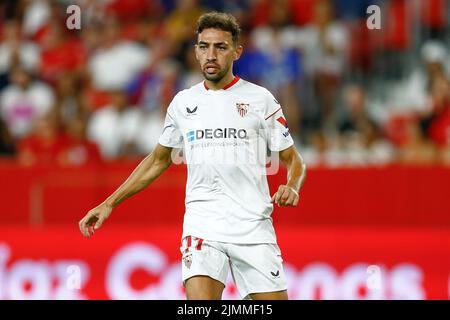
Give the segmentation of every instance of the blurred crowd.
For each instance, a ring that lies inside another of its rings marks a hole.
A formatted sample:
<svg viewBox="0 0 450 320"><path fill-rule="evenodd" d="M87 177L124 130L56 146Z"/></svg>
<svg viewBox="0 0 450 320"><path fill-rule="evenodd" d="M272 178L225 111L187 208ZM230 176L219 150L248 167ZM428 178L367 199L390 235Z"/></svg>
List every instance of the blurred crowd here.
<svg viewBox="0 0 450 320"><path fill-rule="evenodd" d="M365 166L397 164L427 165L432 164L450 165L450 53L450 4L447 0L117 0L3 0L0 5L0 157L12 157L25 166L40 165L74 166L142 156L150 152L156 144L162 129L166 108L177 92L203 80L192 48L197 38L194 32L197 19L202 13L214 10L231 12L241 24L244 53L235 66L235 75L268 88L282 104L292 135L307 163L312 166ZM381 10L381 29L370 30L367 26L367 6L377 4ZM70 14L66 10L72 3L81 7L81 29L67 28L66 21Z"/></svg>

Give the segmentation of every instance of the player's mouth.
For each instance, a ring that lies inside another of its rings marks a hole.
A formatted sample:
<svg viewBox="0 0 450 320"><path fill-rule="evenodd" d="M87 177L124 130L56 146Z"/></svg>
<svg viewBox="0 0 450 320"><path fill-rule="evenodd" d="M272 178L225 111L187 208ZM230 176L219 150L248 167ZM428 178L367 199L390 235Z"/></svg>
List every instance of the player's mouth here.
<svg viewBox="0 0 450 320"><path fill-rule="evenodd" d="M220 68L216 65L209 64L205 66L205 70L208 74L212 74L217 72L219 69Z"/></svg>

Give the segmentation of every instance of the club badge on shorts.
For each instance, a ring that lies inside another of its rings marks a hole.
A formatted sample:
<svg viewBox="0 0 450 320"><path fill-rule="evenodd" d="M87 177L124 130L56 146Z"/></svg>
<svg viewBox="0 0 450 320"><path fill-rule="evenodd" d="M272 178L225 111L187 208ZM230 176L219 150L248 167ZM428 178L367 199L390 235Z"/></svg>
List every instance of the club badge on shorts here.
<svg viewBox="0 0 450 320"><path fill-rule="evenodd" d="M247 113L249 109L249 104L243 103L236 103L236 107L237 111L241 117L244 117Z"/></svg>
<svg viewBox="0 0 450 320"><path fill-rule="evenodd" d="M185 265L188 269L190 269L192 262L192 256L193 255L189 254L183 257L183 261Z"/></svg>

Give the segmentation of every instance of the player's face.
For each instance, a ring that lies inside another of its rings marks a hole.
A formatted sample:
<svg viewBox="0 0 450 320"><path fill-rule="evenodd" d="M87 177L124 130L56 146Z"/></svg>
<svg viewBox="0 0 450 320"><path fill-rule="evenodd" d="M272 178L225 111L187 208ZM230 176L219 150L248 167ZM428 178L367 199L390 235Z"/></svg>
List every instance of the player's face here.
<svg viewBox="0 0 450 320"><path fill-rule="evenodd" d="M198 36L198 41L195 48L196 57L200 64L202 72L205 78L206 79L213 82L219 82L231 69L234 60L238 59L242 51L242 47L240 46L235 47L233 43L231 33L223 30L210 28L212 29L204 29Z"/></svg>

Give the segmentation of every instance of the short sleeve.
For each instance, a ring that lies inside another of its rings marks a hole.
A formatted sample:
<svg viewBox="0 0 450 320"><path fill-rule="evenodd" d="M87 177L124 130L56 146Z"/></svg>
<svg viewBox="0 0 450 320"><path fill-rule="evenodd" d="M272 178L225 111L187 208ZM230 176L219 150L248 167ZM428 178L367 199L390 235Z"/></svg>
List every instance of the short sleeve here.
<svg viewBox="0 0 450 320"><path fill-rule="evenodd" d="M276 152L281 151L288 148L294 144L293 140L290 134L288 125L280 104L273 96L269 91L268 93L266 103L266 110L265 119L266 127L268 131L268 146L270 150Z"/></svg>
<svg viewBox="0 0 450 320"><path fill-rule="evenodd" d="M158 142L162 145L167 147L176 148L182 148L183 144L183 136L177 124L175 112L174 108L175 104L175 98L168 107L165 119L163 130Z"/></svg>

